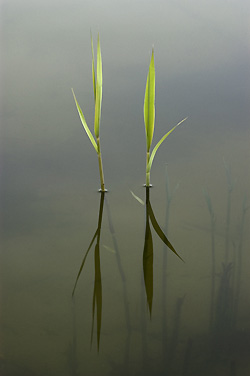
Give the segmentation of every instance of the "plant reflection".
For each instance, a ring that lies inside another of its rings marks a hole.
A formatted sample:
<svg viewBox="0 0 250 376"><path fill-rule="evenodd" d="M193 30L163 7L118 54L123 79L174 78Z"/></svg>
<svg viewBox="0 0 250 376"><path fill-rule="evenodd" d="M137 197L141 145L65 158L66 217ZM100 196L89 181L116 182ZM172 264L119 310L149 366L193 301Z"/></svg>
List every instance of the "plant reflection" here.
<svg viewBox="0 0 250 376"><path fill-rule="evenodd" d="M98 225L97 229L94 235L86 252L80 267L75 283L72 294L74 297L75 290L84 265L89 252L96 238L95 253L94 252L95 271L95 275L93 296L92 311L92 318L91 341L92 345L93 337L94 326L95 312L96 312L97 337L97 347L99 352L100 338L101 331L102 313L102 285L101 276L100 253L100 238L102 221L105 192L101 192L100 205L99 210Z"/></svg>
<svg viewBox="0 0 250 376"><path fill-rule="evenodd" d="M150 225L150 221L155 231L159 237L167 246L170 250L174 253L183 261L181 257L176 251L173 246L169 241L164 233L161 229L155 217L150 201L150 187L146 187L146 221L145 238L143 256L143 267L144 281L147 299L147 303L149 309L150 317L152 312L153 294L153 243L151 230Z"/></svg>

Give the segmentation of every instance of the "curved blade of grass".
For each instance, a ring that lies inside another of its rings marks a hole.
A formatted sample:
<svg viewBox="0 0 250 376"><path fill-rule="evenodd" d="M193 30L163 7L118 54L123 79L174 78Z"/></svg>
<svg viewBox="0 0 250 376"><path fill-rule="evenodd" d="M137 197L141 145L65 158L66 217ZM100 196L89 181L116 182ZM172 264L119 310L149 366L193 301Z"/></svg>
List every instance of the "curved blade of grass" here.
<svg viewBox="0 0 250 376"><path fill-rule="evenodd" d="M75 102L78 112L80 119L85 130L89 138L97 153L98 153L98 148L95 140L91 132L88 127L82 111L76 99L73 89L72 90L72 91Z"/></svg>
<svg viewBox="0 0 250 376"><path fill-rule="evenodd" d="M144 105L144 118L146 135L147 147L147 151L149 151L152 142L154 130L155 112L155 76L154 55L154 51L152 48L152 53L147 79L145 92Z"/></svg>
<svg viewBox="0 0 250 376"><path fill-rule="evenodd" d="M137 196L130 190L131 193L134 198L142 205L144 205L144 201Z"/></svg>
<svg viewBox="0 0 250 376"><path fill-rule="evenodd" d="M150 172L155 155L159 147L162 143L169 135L171 133L181 124L188 118L186 117L176 125L168 132L164 135L158 143L157 143L152 152L148 163L147 166L146 172Z"/></svg>
<svg viewBox="0 0 250 376"><path fill-rule="evenodd" d="M95 103L95 120L94 131L97 139L98 137L99 139L99 131L101 114L102 94L102 59L101 55L100 40L99 35L98 33L97 52L97 59L96 78L96 82Z"/></svg>
<svg viewBox="0 0 250 376"><path fill-rule="evenodd" d="M72 294L72 298L73 297L77 284L78 280L80 276L85 263L87 257L93 243L95 239L98 235L98 231L100 230L97 229L94 235L86 252L83 260L81 265L77 276L76 279Z"/></svg>
<svg viewBox="0 0 250 376"><path fill-rule="evenodd" d="M169 241L162 230L161 229L154 215L150 202L148 204L148 213L152 224L154 229L163 242L167 245L170 250L174 253L184 262L184 260L179 255L176 251L173 246Z"/></svg>

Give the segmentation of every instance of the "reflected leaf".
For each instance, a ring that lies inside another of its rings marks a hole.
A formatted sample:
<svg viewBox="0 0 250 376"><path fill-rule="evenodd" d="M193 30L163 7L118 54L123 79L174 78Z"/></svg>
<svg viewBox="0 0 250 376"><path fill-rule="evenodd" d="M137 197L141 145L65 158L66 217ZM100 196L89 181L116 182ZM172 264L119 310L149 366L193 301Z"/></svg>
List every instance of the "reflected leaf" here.
<svg viewBox="0 0 250 376"><path fill-rule="evenodd" d="M81 265L76 279L72 294L72 298L73 297L77 284L78 280L80 276L86 260L88 254L94 241L98 234L98 228L95 233L87 250Z"/></svg>
<svg viewBox="0 0 250 376"><path fill-rule="evenodd" d="M154 229L163 242L167 245L170 250L174 253L184 262L184 261L181 257L176 251L173 246L169 241L164 233L160 227L154 215L151 205L150 200L147 205L148 205L148 213L152 224Z"/></svg>
<svg viewBox="0 0 250 376"><path fill-rule="evenodd" d="M91 341L92 345L94 325L95 311L96 308L97 332L97 348L99 352L100 339L101 331L102 309L102 287L101 276L100 253L100 238L102 222L103 210L104 204L105 192L101 192L100 204L98 222L98 226L96 231L87 250L79 270L74 287L72 294L73 297L77 284L78 280L80 276L85 263L86 259L92 245L93 245L95 238L96 240L94 259L95 265L95 278L93 295L92 308L92 318Z"/></svg>
<svg viewBox="0 0 250 376"><path fill-rule="evenodd" d="M146 293L147 297L147 301L149 309L150 315L150 317L152 312L153 292L153 244L152 235L149 222L149 216L147 215L146 223L145 238L144 248L143 255L143 266L144 280Z"/></svg>

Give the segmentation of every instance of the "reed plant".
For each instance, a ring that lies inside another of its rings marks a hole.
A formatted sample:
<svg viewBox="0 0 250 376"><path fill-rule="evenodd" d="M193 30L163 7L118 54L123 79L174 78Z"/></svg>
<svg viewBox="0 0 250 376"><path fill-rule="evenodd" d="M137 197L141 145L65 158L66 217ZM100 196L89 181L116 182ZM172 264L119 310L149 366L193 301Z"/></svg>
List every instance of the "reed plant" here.
<svg viewBox="0 0 250 376"><path fill-rule="evenodd" d="M152 49L151 61L150 62L149 69L147 77L145 93L144 102L144 119L146 135L146 186L149 187L150 185L150 173L153 161L156 153L158 149L163 142L174 130L178 126L184 122L187 118L185 118L177 124L161 138L154 148L150 154L150 150L153 138L155 121L155 74L154 53L154 49Z"/></svg>
<svg viewBox="0 0 250 376"><path fill-rule="evenodd" d="M239 298L240 296L242 275L243 253L243 242L244 236L245 222L245 218L247 211L249 208L249 206L247 206L247 198L245 194L242 205L242 212L240 221L239 232L239 240L237 256L237 270L235 288L235 292L232 323L234 327L235 329L237 325L238 314Z"/></svg>
<svg viewBox="0 0 250 376"><path fill-rule="evenodd" d="M231 195L234 187L235 181L232 180L231 170L229 166L226 163L225 159L223 158L224 165L226 173L227 181L228 192L227 193L227 203L226 220L226 224L225 243L225 264L227 264L229 259L229 250L230 232L231 212Z"/></svg>
<svg viewBox="0 0 250 376"><path fill-rule="evenodd" d="M81 108L79 105L73 90L72 91L75 102L80 119L85 130L93 146L96 151L98 157L100 176L101 187L100 191L104 192L105 190L104 177L102 160L100 142L100 124L101 116L102 94L102 62L100 42L99 34L98 33L97 49L97 53L96 74L95 71L94 50L93 45L93 39L91 34L92 65L92 75L94 96L95 106L94 131L95 137L94 137L89 128L86 121Z"/></svg>
<svg viewBox="0 0 250 376"><path fill-rule="evenodd" d="M212 204L211 198L207 190L203 188L203 193L206 201L210 217L211 227L211 291L210 312L210 320L209 322L210 332L212 332L214 323L214 319L215 299L215 267L216 263L215 256L215 231L216 219Z"/></svg>

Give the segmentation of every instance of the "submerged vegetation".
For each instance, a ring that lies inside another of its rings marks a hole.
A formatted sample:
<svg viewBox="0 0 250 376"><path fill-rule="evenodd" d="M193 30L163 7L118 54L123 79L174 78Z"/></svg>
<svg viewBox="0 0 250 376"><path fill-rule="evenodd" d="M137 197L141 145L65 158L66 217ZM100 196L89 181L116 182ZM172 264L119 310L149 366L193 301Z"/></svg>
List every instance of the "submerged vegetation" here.
<svg viewBox="0 0 250 376"><path fill-rule="evenodd" d="M164 135L156 145L150 155L150 150L153 138L154 131L155 117L155 75L154 54L154 50L152 49L151 61L150 62L146 85L144 103L144 118L146 137L146 186L149 187L150 185L150 173L153 161L156 153L158 149L165 139L181 124L188 118L185 118L177 124L169 131Z"/></svg>
<svg viewBox="0 0 250 376"><path fill-rule="evenodd" d="M227 185L227 195L225 217L225 229L223 233L223 237L225 241L224 256L220 265L216 265L216 261L221 257L218 252L215 236L216 234L216 217L213 208L211 198L205 189L204 193L210 217L211 225L210 231L211 233L211 296L210 309L209 332L211 340L211 354L214 360L220 360L220 354L230 353L230 348L229 344L234 341L234 336L238 335L239 331L237 327L237 322L239 306L239 300L241 287L242 269L242 262L243 234L245 223L245 217L247 210L247 201L245 196L243 200L241 217L237 232L233 235L231 226L232 202L232 193L235 181L232 180L231 171L224 161L224 166L226 171ZM218 277L216 282L215 276Z"/></svg>
<svg viewBox="0 0 250 376"><path fill-rule="evenodd" d="M92 72L93 86L95 106L94 132L95 133L96 141L88 126L80 106L79 105L73 90L72 91L79 116L83 126L91 142L97 153L98 157L100 175L101 189L100 189L103 193L105 190L104 177L102 160L100 142L100 122L101 116L102 94L102 62L100 42L99 33L98 35L97 50L97 54L96 75L95 71L94 52L92 34L91 37L92 61Z"/></svg>

